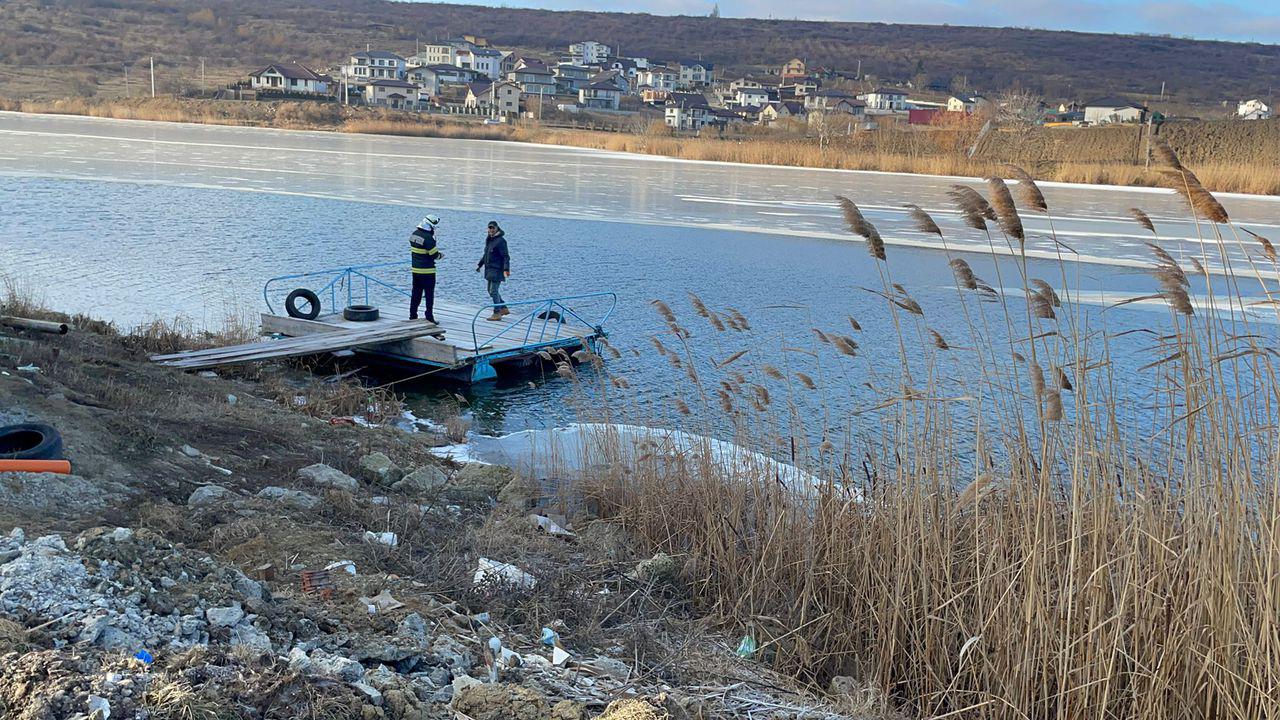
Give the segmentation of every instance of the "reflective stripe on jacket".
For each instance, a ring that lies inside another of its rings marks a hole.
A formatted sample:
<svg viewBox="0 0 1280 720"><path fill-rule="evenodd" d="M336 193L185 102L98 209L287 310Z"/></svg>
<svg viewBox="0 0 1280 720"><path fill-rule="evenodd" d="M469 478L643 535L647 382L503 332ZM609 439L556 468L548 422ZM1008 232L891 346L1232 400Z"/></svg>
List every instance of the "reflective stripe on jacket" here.
<svg viewBox="0 0 1280 720"><path fill-rule="evenodd" d="M435 260L439 254L433 231L419 228L410 235L410 246L413 274L436 274Z"/></svg>

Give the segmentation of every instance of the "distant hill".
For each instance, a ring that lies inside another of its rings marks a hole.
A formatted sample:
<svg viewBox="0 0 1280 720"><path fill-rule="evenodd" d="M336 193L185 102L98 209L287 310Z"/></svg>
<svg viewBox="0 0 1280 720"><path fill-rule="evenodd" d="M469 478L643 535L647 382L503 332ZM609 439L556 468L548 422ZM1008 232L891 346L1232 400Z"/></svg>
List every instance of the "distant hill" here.
<svg viewBox="0 0 1280 720"><path fill-rule="evenodd" d="M66 79L94 73L93 62L103 72L113 72L111 63L155 54L164 67L181 67L188 82L200 58L224 74L286 58L323 66L338 63L350 49L373 45L409 52L416 40L470 32L487 36L498 46L553 49L584 38L622 46L623 53L672 60L699 56L727 69L739 71L776 65L797 56L816 66L852 71L861 63L862 72L885 81L924 80L947 88L962 78L976 91L997 92L1014 86L1054 98L1082 99L1120 93L1154 95L1164 81L1168 94L1180 103L1210 104L1268 95L1280 71L1280 46L1145 36L1127 36L1025 29L665 16L594 12L563 12L376 0L5 0L0 6L0 73L7 94L40 94L41 88L22 80L29 77L52 83L50 71L65 64Z"/></svg>

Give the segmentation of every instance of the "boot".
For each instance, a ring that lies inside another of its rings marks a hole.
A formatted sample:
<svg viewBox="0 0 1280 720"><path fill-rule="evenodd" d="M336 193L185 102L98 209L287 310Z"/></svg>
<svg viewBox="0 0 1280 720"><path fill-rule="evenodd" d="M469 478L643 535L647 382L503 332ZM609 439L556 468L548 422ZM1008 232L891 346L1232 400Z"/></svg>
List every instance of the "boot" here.
<svg viewBox="0 0 1280 720"><path fill-rule="evenodd" d="M500 310L495 309L493 313L490 317L486 318L489 321L499 321L503 318L503 314Z"/></svg>
<svg viewBox="0 0 1280 720"><path fill-rule="evenodd" d="M511 312L508 308L504 306L500 310L501 315L504 316L509 315L512 313Z"/></svg>

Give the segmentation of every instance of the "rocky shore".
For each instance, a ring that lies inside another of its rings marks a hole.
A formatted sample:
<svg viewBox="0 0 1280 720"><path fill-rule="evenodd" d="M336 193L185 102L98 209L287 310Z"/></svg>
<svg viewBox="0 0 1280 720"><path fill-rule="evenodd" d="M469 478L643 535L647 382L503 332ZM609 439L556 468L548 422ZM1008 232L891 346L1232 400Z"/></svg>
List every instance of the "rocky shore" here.
<svg viewBox="0 0 1280 720"><path fill-rule="evenodd" d="M690 602L681 558L654 556L622 526L593 512L591 503L501 467L443 461L431 449L450 442L433 423L384 422L368 427L294 399L330 381L282 364L228 374L181 374L145 362L151 340L98 325L59 338L0 330L0 424L39 420L62 431L72 475L0 473L0 715L17 720L153 718L195 720L253 718L468 719L828 718L880 716L878 699L848 679L818 692L768 670L766 650L738 653L742 629L722 626Z"/></svg>

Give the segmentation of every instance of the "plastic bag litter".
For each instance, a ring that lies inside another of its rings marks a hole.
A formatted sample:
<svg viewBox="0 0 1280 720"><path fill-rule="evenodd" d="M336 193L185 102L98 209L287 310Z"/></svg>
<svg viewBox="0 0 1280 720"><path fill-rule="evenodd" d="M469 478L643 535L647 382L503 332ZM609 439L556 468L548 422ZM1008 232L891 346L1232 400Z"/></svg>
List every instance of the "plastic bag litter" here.
<svg viewBox="0 0 1280 720"><path fill-rule="evenodd" d="M549 534L555 536L570 537L568 538L576 537L576 534L566 529L549 517L541 515L534 514L529 516L532 523Z"/></svg>
<svg viewBox="0 0 1280 720"><path fill-rule="evenodd" d="M754 655L757 650L757 644L754 638L749 635L744 635L736 651L737 655L744 658L749 658Z"/></svg>
<svg viewBox="0 0 1280 720"><path fill-rule="evenodd" d="M487 558L481 557L478 562L473 581L476 586L490 585L503 586L509 586L527 590L535 588L537 581L535 577L513 565Z"/></svg>
<svg viewBox="0 0 1280 720"><path fill-rule="evenodd" d="M371 531L365 531L364 536L365 542L382 544L392 548L398 546L398 536L392 532L387 532L375 533Z"/></svg>

